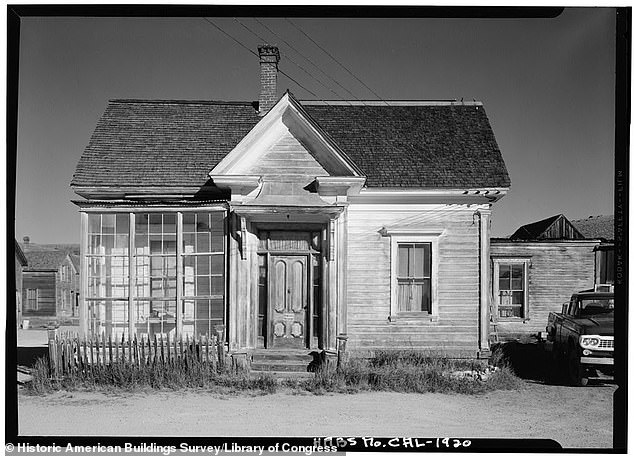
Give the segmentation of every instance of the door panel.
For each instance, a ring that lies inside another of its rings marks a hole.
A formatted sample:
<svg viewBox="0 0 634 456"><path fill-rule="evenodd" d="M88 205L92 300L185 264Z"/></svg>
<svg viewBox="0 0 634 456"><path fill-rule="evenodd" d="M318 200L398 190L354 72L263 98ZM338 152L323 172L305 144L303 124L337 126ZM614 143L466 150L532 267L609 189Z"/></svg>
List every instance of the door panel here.
<svg viewBox="0 0 634 456"><path fill-rule="evenodd" d="M305 327L306 310L308 306L307 293L307 258L303 256L271 256L271 268L275 273L271 275L270 292L272 313L272 346L278 348L306 348Z"/></svg>

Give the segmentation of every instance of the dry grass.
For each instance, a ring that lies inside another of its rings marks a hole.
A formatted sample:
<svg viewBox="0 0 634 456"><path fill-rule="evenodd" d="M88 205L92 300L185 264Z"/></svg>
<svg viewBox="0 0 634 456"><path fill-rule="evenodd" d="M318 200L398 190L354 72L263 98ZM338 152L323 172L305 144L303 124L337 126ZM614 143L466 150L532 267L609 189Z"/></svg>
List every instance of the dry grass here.
<svg viewBox="0 0 634 456"><path fill-rule="evenodd" d="M57 390L140 389L209 389L221 392L255 392L263 394L275 393L280 387L295 393L307 392L315 394L334 393L354 393L362 391L390 391L420 393L435 392L439 393L478 394L500 389L519 389L523 383L506 365L490 372L482 360L457 360L444 357L434 357L415 351L377 352L372 359L351 359L338 369L328 365L321 366L310 379L278 381L268 373L254 377L243 371L217 367L192 360L183 363L129 364L100 365L76 370L60 379L52 379L46 359L39 359L35 365L29 391L34 394L45 394Z"/></svg>

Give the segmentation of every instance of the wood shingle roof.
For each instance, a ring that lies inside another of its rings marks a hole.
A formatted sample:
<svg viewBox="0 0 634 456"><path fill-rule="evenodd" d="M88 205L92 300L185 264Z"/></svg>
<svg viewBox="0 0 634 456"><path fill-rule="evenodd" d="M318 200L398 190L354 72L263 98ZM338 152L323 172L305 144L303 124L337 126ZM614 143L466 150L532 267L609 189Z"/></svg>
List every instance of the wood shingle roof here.
<svg viewBox="0 0 634 456"><path fill-rule="evenodd" d="M482 104L438 103L434 104L360 105L335 105L300 102L308 115L325 131L366 176L368 187L448 188L482 188L509 187L510 179ZM211 102L114 100L109 103L92 136L77 166L71 185L79 187L154 186L199 187L209 183L209 172L260 120L253 102Z"/></svg>

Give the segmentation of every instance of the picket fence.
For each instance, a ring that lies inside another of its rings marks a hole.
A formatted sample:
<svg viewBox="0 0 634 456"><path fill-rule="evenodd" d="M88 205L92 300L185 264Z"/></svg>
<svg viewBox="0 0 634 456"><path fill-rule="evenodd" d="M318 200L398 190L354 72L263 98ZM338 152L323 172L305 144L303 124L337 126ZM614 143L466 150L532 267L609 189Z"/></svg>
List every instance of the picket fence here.
<svg viewBox="0 0 634 456"><path fill-rule="evenodd" d="M146 336L127 338L123 337L118 340L104 334L100 336L81 338L71 333L59 333L55 330L49 330L48 344L49 364L52 376L61 376L77 370L82 370L90 368L117 364L132 365L136 366L161 364L175 364L210 363L214 367L223 367L225 363L224 344L217 341L224 340L223 334L181 338L157 336L151 338Z"/></svg>

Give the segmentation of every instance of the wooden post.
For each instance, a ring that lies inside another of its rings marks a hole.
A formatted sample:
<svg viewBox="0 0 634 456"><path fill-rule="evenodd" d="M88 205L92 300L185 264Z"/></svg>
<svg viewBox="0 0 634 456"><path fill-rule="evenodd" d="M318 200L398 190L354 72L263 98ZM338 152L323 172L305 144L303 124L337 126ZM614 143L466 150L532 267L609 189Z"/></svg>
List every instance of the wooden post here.
<svg viewBox="0 0 634 456"><path fill-rule="evenodd" d="M124 366L126 361L125 352L125 342L124 335L122 335L121 344L121 361Z"/></svg>
<svg viewBox="0 0 634 456"><path fill-rule="evenodd" d="M141 355L140 353L141 359L141 363L145 365L146 364L145 351L145 342L144 337L145 336L141 335L140 342L140 347Z"/></svg>
<svg viewBox="0 0 634 456"><path fill-rule="evenodd" d="M174 365L178 364L179 360L178 359L177 346L177 342L176 333L173 338L174 359Z"/></svg>
<svg viewBox="0 0 634 456"><path fill-rule="evenodd" d="M88 368L88 358L87 345L87 341L86 336L84 336L83 343L83 351L84 367L85 372Z"/></svg>
<svg viewBox="0 0 634 456"><path fill-rule="evenodd" d="M225 362L224 355L224 343L225 337L224 339L225 326L221 324L222 325L215 325L214 328L216 332L217 336L217 344L218 362L220 367L224 369Z"/></svg>
<svg viewBox="0 0 634 456"><path fill-rule="evenodd" d="M112 367L113 363L113 359L112 340L111 335L110 333L108 337L109 355L109 363Z"/></svg>
<svg viewBox="0 0 634 456"><path fill-rule="evenodd" d="M337 362L337 369L341 368L344 363L345 365L346 359L346 348L348 337L346 334L341 334L336 338L338 339Z"/></svg>
<svg viewBox="0 0 634 456"><path fill-rule="evenodd" d="M139 366L139 360L138 345L137 336L135 332L134 337L133 345L134 349L134 362L135 366Z"/></svg>
<svg viewBox="0 0 634 456"><path fill-rule="evenodd" d="M130 334L128 337L129 361L130 362L128 363L133 364L134 361L133 360L132 341Z"/></svg>
<svg viewBox="0 0 634 456"><path fill-rule="evenodd" d="M102 351L103 356L102 363L103 361L103 366L105 367L107 363L106 362L107 358L106 353L106 342L105 333L104 331L102 335L103 353Z"/></svg>
<svg viewBox="0 0 634 456"><path fill-rule="evenodd" d="M154 363L155 365L158 357L158 342L156 339L156 332L154 335Z"/></svg>
<svg viewBox="0 0 634 456"><path fill-rule="evenodd" d="M165 364L164 347L164 342L163 333L161 333L160 340L161 361L162 364Z"/></svg>
<svg viewBox="0 0 634 456"><path fill-rule="evenodd" d="M93 342L92 338L89 339L90 355L90 360L91 370L95 369L94 368L94 363L93 346Z"/></svg>

